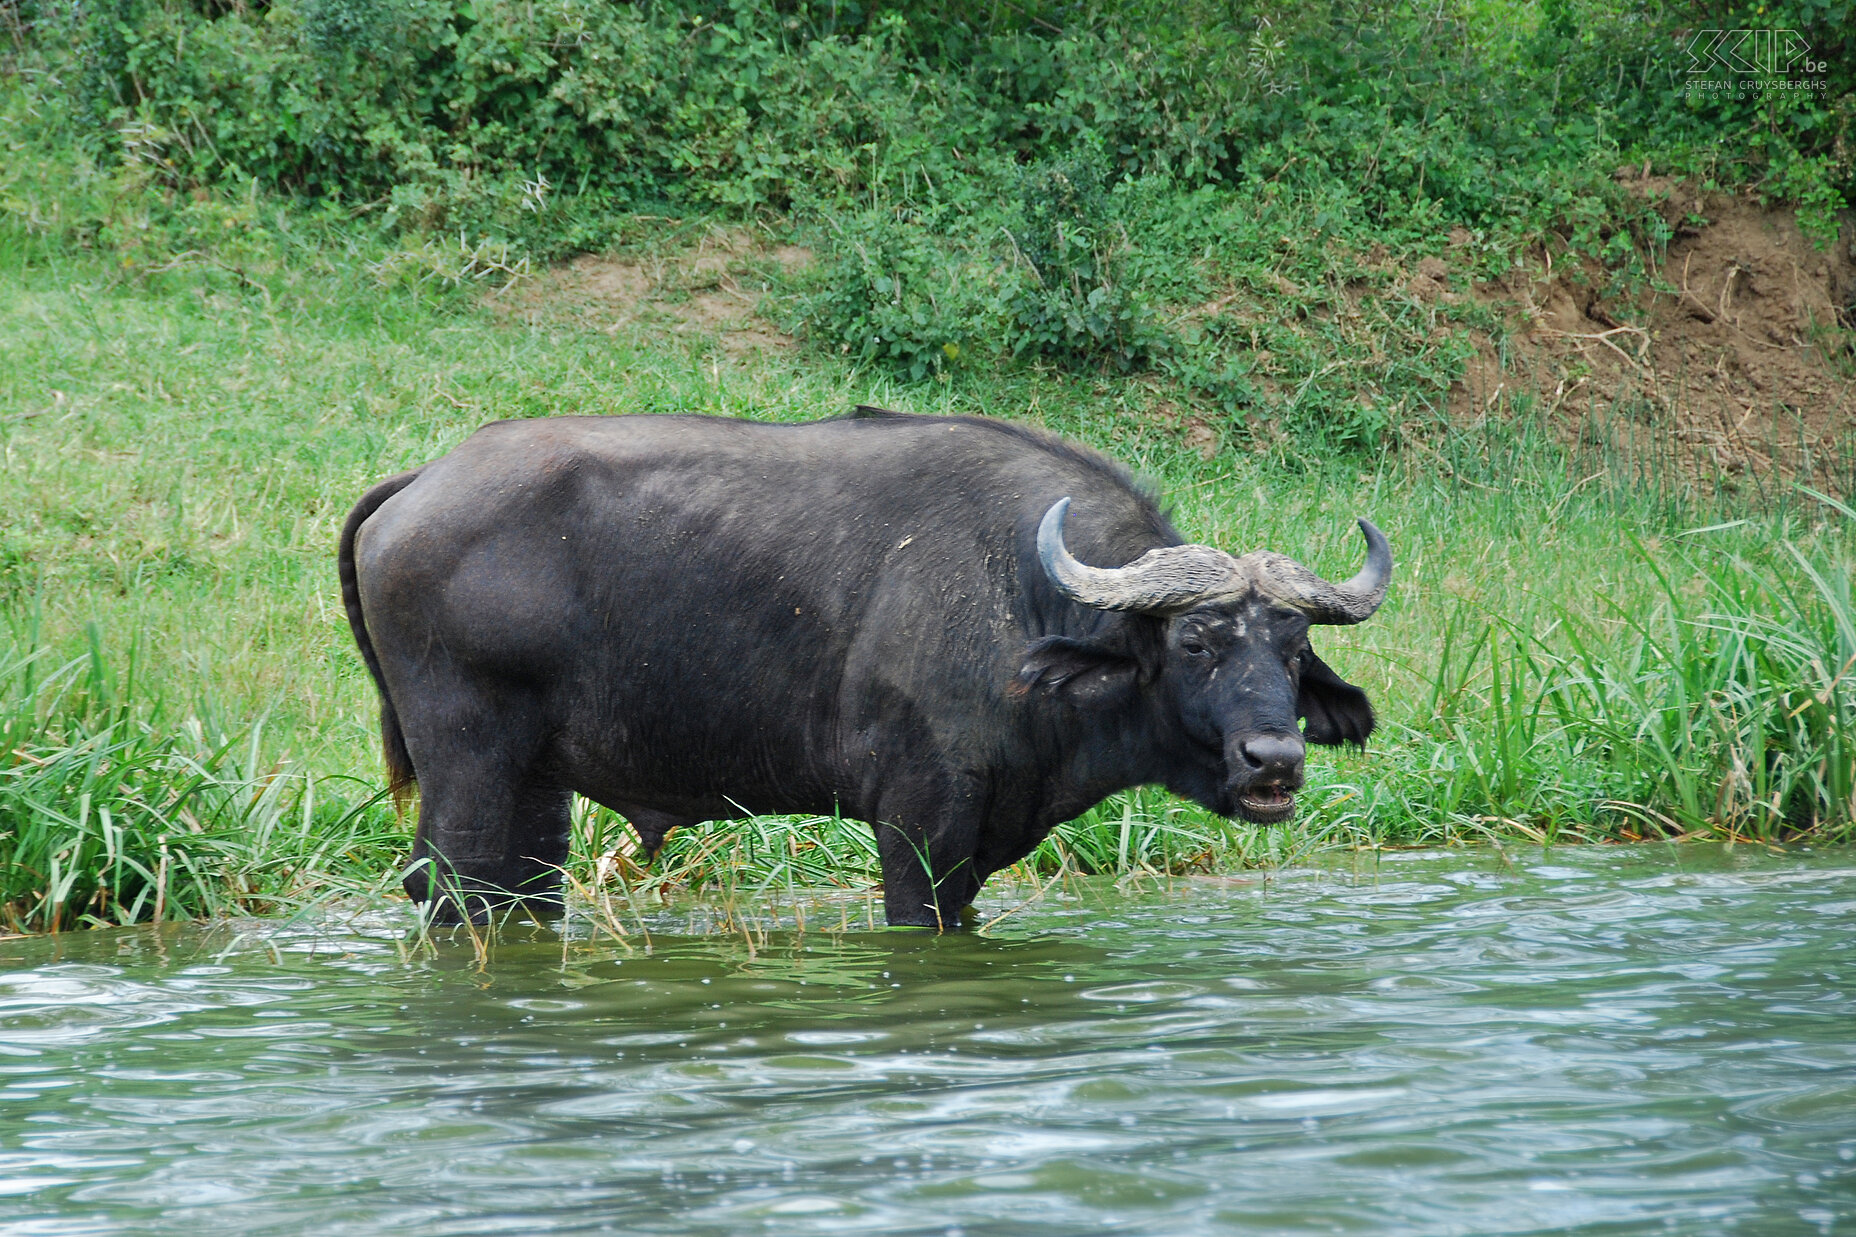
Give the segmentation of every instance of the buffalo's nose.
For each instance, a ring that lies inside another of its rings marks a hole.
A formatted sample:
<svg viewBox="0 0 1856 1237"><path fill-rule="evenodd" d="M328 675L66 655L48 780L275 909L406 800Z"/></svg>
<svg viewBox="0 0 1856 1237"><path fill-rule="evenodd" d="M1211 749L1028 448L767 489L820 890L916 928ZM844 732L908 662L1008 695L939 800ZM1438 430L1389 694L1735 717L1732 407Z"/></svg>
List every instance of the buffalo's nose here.
<svg viewBox="0 0 1856 1237"><path fill-rule="evenodd" d="M1239 745L1243 756L1258 772L1260 778L1287 777L1299 772L1305 753L1305 744L1299 736L1279 735L1262 735L1246 739Z"/></svg>

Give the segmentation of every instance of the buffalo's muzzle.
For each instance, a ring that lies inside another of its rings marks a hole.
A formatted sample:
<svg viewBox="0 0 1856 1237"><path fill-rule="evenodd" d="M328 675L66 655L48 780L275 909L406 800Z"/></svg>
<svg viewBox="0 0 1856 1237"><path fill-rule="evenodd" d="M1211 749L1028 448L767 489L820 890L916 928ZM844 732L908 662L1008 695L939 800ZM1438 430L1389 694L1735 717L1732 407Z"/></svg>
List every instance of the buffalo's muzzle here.
<svg viewBox="0 0 1856 1237"><path fill-rule="evenodd" d="M1300 736L1260 735L1245 739L1236 745L1240 759L1230 783L1240 816L1255 823L1276 823L1287 820L1295 813L1295 793L1303 786L1305 745Z"/></svg>

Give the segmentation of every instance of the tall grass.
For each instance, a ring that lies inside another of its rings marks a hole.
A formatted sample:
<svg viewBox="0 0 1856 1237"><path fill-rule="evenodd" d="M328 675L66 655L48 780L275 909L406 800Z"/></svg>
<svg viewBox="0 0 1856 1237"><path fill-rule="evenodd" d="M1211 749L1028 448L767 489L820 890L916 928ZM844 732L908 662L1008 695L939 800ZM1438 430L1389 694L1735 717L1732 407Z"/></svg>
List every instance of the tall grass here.
<svg viewBox="0 0 1856 1237"><path fill-rule="evenodd" d="M1829 538L1813 553L1780 536L1759 545L1757 555L1690 550L1669 556L1626 534L1624 552L1657 586L1647 605L1596 594L1596 613L1557 600L1551 624L1531 629L1487 610L1457 609L1446 621L1428 677L1428 703L1395 753L1400 766L1386 786L1417 792L1400 806L1411 817L1544 840L1661 836L1770 841L1847 839L1856 831L1856 605L1852 605L1850 539ZM1814 495L1847 522L1845 533L1856 532L1850 508L1828 496Z"/></svg>
<svg viewBox="0 0 1856 1237"><path fill-rule="evenodd" d="M31 640L0 646L0 923L17 932L286 911L333 895L377 891L394 870L405 840L380 805L381 796L359 780L316 777L265 760L261 725L230 733L210 729L195 716L170 724L134 692L132 655L120 680L106 661L93 626L87 652L60 665Z"/></svg>
<svg viewBox="0 0 1856 1237"><path fill-rule="evenodd" d="M1625 781L1610 806L1653 830L1782 841L1811 833L1845 837L1856 823L1856 612L1851 583L1856 565L1848 556L1811 555L1780 539L1765 562L1731 556L1698 564L1703 596L1698 607L1675 576L1646 558L1663 588L1664 603L1652 616L1620 615L1629 635L1624 649L1606 648L1575 625L1569 632L1568 716L1574 741L1606 746ZM1840 502L1824 499L1855 526L1856 514Z"/></svg>
<svg viewBox="0 0 1856 1237"><path fill-rule="evenodd" d="M765 817L705 824L674 830L656 856L643 856L629 827L607 810L583 804L574 824L574 846L566 874L568 887L595 928L621 938L650 932L647 925L667 907L700 899L700 915L707 926L754 936L775 924L873 928L882 920L880 861L871 827L839 816ZM1256 845L1269 831L1224 820L1186 806L1159 791L1143 787L1122 795L1057 828L1031 855L993 880L1008 901L1072 876L1160 877L1213 869L1241 860L1250 848L1264 854L1271 844ZM1247 832L1251 848L1238 840Z"/></svg>

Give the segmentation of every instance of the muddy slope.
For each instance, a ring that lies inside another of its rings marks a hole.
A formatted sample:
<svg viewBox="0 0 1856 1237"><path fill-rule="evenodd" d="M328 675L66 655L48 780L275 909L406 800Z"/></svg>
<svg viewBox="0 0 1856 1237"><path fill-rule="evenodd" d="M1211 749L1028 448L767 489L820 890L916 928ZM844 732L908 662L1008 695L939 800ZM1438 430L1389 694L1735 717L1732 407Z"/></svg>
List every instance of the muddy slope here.
<svg viewBox="0 0 1856 1237"><path fill-rule="evenodd" d="M1463 293L1498 311L1504 330L1477 339L1477 354L1449 398L1452 420L1463 425L1512 405L1503 396L1523 389L1537 394L1561 434L1584 445L1628 455L1663 454L1695 475L1711 474L1729 483L1752 474L1848 488L1856 448L1856 220L1846 220L1838 241L1822 247L1803 234L1791 212L1724 195L1697 195L1679 185L1645 180L1639 184L1676 231L1651 284L1628 295L1605 295L1606 275L1594 265L1542 252L1526 268Z"/></svg>

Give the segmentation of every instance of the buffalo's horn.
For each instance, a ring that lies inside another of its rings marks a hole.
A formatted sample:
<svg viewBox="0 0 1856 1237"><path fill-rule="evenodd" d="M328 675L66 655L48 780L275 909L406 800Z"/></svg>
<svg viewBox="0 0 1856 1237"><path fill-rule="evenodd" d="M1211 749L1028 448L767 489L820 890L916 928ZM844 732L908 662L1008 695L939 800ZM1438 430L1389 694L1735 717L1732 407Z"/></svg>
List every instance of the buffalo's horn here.
<svg viewBox="0 0 1856 1237"><path fill-rule="evenodd" d="M1266 550L1246 554L1240 561L1250 569L1260 591L1279 602L1304 613L1314 624L1347 625L1361 622L1373 614L1383 600L1391 575L1393 560L1388 541L1377 527L1362 517L1358 522L1368 546L1366 565L1353 578L1340 584L1328 581L1294 560Z"/></svg>
<svg viewBox="0 0 1856 1237"><path fill-rule="evenodd" d="M1080 603L1099 609L1161 613L1186 610L1211 596L1229 593L1241 586L1245 575L1237 560L1214 547L1192 544L1152 549L1122 568L1099 568L1080 563L1066 550L1062 525L1071 500L1067 496L1053 504L1041 521L1037 539L1039 558L1046 575L1063 594Z"/></svg>

